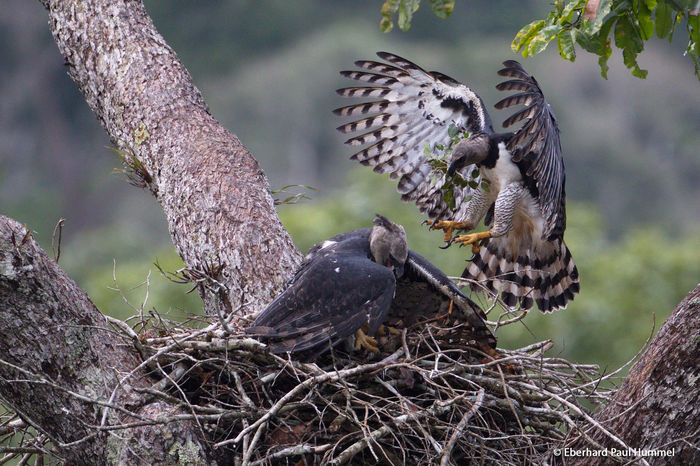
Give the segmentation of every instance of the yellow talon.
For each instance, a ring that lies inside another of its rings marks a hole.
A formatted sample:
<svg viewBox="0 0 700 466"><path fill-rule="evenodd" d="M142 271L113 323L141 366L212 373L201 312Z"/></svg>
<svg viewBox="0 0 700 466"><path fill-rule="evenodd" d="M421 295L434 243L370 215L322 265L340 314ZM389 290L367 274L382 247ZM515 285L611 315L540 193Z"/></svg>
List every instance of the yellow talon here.
<svg viewBox="0 0 700 466"><path fill-rule="evenodd" d="M489 230L484 232L480 232L457 236L454 240L454 242L460 243L460 246L471 244L472 246L472 252L475 254L479 252L480 248L480 243L484 240L491 237Z"/></svg>
<svg viewBox="0 0 700 466"><path fill-rule="evenodd" d="M450 242L452 238L453 232L455 230L465 229L467 226L465 222L449 221L439 220L441 221L436 221L431 224L430 230L434 230L441 229L444 231L444 242Z"/></svg>
<svg viewBox="0 0 700 466"><path fill-rule="evenodd" d="M354 347L358 350L363 348L374 353L378 353L379 351L376 339L367 335L363 329L358 329L355 333L355 340Z"/></svg>

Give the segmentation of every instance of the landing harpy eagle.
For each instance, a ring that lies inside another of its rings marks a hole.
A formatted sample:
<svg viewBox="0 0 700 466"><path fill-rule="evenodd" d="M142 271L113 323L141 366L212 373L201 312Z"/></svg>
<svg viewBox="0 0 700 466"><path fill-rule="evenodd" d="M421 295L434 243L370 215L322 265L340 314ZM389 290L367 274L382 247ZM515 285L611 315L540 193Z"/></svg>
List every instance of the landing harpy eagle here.
<svg viewBox="0 0 700 466"><path fill-rule="evenodd" d="M461 292L442 272L421 256L407 248L405 231L402 227L381 216L377 216L374 227L356 230L335 236L312 247L286 289L259 314L247 333L266 338L271 351L276 353L314 351L319 354L354 335L356 347L377 351L376 341L372 338L387 319L400 321L406 327L422 316L429 317L452 311L453 318L459 319L463 331L486 352L496 347L496 339L484 322L486 317L479 307Z"/></svg>
<svg viewBox="0 0 700 466"><path fill-rule="evenodd" d="M344 133L359 133L345 142L352 146L368 146L350 157L398 180L398 190L403 201L414 201L423 213L436 220L432 227L443 229L447 243L472 244L474 254L462 276L479 282L495 293L499 292L507 306L529 309L536 303L542 312L565 308L579 290L578 272L563 238L566 223L565 204L565 175L557 121L536 80L515 61L506 61L498 74L509 79L497 85L498 90L519 91L494 105L498 110L521 104L525 107L503 121L504 129L522 121L522 126L514 132L496 133L482 99L468 87L439 72L428 72L413 63L393 54L379 51L378 56L388 62L356 61L355 65L367 71L342 71L341 75L368 85L337 90L341 96L381 99L335 109L337 115L363 118L340 126L338 130ZM434 172L424 150L426 143L430 149L451 144L450 127L469 135L453 147L446 175ZM484 217L489 231L451 237L454 230L473 230ZM467 180L476 175L476 189L462 183L447 183L448 177L457 174ZM453 208L445 201L449 197L455 200Z"/></svg>

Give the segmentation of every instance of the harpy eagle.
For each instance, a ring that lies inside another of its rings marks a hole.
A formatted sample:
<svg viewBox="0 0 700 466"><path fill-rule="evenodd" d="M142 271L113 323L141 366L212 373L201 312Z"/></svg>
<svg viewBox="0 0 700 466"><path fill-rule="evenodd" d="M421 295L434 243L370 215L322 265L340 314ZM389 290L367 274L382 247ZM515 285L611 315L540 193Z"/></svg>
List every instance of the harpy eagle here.
<svg viewBox="0 0 700 466"><path fill-rule="evenodd" d="M354 335L356 348L363 347L375 353L378 349L374 336L388 317L402 320L403 325L410 325L419 315L430 311L436 314L446 312L453 305L452 313L460 319L464 330L484 350L496 348L496 339L484 322L486 317L479 307L459 290L442 272L420 255L408 249L404 228L377 214L372 228L361 229L337 235L312 247L285 290L261 312L246 333L267 338L270 350L275 353L315 350L318 355Z"/></svg>
<svg viewBox="0 0 700 466"><path fill-rule="evenodd" d="M579 290L578 272L563 238L566 223L565 204L565 175L557 121L536 80L517 61L507 60L498 74L509 79L497 85L498 90L519 91L494 105L498 110L521 104L525 106L503 122L504 129L522 121L522 126L514 132L496 133L482 99L470 88L439 72L428 72L408 60L390 53L379 52L378 56L388 62L356 61L355 65L367 71L342 71L341 75L368 85L338 89L340 96L380 99L335 109L337 115L363 118L340 126L338 130L344 133L359 133L345 142L352 146L369 145L350 157L365 165L373 166L376 173L390 173L391 179L399 178L398 187L402 200L415 202L423 213L435 220L431 227L445 230L446 243L472 244L474 254L462 276L480 282L495 294L501 292L502 300L509 306L530 309L535 301L542 312L565 308ZM435 172L426 151L449 146L455 130L469 135L453 147L446 173ZM453 230L473 230L484 216L488 231L452 237ZM472 183L451 183L455 174Z"/></svg>

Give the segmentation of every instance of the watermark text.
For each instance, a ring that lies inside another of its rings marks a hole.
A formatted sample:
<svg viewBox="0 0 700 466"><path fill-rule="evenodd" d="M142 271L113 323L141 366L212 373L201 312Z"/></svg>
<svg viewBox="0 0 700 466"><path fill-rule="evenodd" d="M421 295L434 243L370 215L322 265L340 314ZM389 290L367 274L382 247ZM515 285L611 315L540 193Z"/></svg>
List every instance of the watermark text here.
<svg viewBox="0 0 700 466"><path fill-rule="evenodd" d="M580 449L566 448L553 450L554 456L573 457L627 457L631 458L640 457L673 457L675 454L675 448L663 449L638 449L634 448L626 449L609 448L601 449L594 449L584 448Z"/></svg>

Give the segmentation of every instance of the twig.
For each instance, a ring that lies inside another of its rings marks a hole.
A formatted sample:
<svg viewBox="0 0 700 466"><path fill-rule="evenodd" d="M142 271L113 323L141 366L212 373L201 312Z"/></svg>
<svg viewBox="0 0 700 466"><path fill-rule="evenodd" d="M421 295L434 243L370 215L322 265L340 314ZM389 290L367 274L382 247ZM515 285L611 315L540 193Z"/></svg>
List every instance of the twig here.
<svg viewBox="0 0 700 466"><path fill-rule="evenodd" d="M259 425L255 434L249 445L248 449L245 451L242 464L244 466L249 466L250 462L250 458L257 444L261 437L262 433L267 427L267 422L264 422Z"/></svg>
<svg viewBox="0 0 700 466"><path fill-rule="evenodd" d="M24 447L4 446L0 446L0 453L7 453L20 454L27 453L34 454L43 453L42 449L34 447Z"/></svg>
<svg viewBox="0 0 700 466"><path fill-rule="evenodd" d="M268 464L273 460L294 456L323 453L332 447L331 443L317 446L311 445L303 444L298 446L289 447L267 455L262 459L250 463L250 466L258 466L264 464Z"/></svg>
<svg viewBox="0 0 700 466"><path fill-rule="evenodd" d="M393 431L393 425L387 424L382 427L372 432L346 449L337 457L328 463L330 465L339 465L347 463L357 454L370 444L370 442L375 442L389 433ZM425 410L425 413L432 416L436 416L449 409L449 404L443 404L436 402L432 408ZM404 414L393 419L392 422L397 426L404 424L414 416L411 414Z"/></svg>
<svg viewBox="0 0 700 466"><path fill-rule="evenodd" d="M53 230L51 246L54 257L55 262L58 263L60 258L61 250L62 232L62 228L66 218L59 218Z"/></svg>
<svg viewBox="0 0 700 466"><path fill-rule="evenodd" d="M334 381L364 372L368 372L380 369L394 361L404 352L401 348L390 356L379 362L374 364L368 364L345 370L332 373L327 373L322 376L314 376L306 380L295 387L284 396L263 416L250 426L240 432L236 438L215 444L214 447L217 448L232 443L239 443L244 435L248 432L256 428L271 417L275 416L281 407L299 393L312 386L322 383Z"/></svg>
<svg viewBox="0 0 700 466"><path fill-rule="evenodd" d="M20 419L14 419L0 426L0 436L3 436L12 433L16 432L25 428L28 426L24 420Z"/></svg>
<svg viewBox="0 0 700 466"><path fill-rule="evenodd" d="M456 427L446 446L444 448L440 463L441 466L446 466L449 464L451 452L453 449L458 439L462 434L466 427L469 420L480 408L483 402L485 391L482 387L478 393L475 401L470 409L464 415Z"/></svg>

